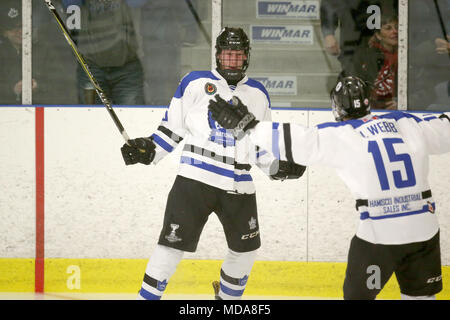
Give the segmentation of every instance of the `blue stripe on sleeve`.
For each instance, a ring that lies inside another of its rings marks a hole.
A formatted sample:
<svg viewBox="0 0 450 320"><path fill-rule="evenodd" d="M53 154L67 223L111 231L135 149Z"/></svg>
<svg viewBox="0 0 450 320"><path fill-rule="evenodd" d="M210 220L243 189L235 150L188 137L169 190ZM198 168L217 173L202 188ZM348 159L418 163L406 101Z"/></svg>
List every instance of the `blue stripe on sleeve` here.
<svg viewBox="0 0 450 320"><path fill-rule="evenodd" d="M247 181L252 181L252 179L251 175L247 174L237 175L236 173L234 176L234 181L238 182Z"/></svg>
<svg viewBox="0 0 450 320"><path fill-rule="evenodd" d="M428 121L437 118L434 116L430 116L426 118L422 119L412 114L400 111L393 111L386 114L380 115L378 116L374 116L374 120L377 119L393 119L397 121L403 118L408 118L413 119L417 122L420 122L424 120ZM336 122L328 122L317 125L317 129L321 129L333 127L338 127L347 125L351 125L355 129L366 123L370 122L372 120L365 121L358 119L351 119L351 120Z"/></svg>
<svg viewBox="0 0 450 320"><path fill-rule="evenodd" d="M251 87L252 87L256 88L260 90L265 94L267 99L269 103L269 108L271 108L271 102L270 97L267 90L266 89L262 83L254 79L249 78L247 82L245 82L245 84Z"/></svg>
<svg viewBox="0 0 450 320"><path fill-rule="evenodd" d="M376 117L379 117L377 118L391 119L398 120L404 118L409 118L413 119L417 122L420 122L424 120L412 114L399 111L393 111Z"/></svg>
<svg viewBox="0 0 450 320"><path fill-rule="evenodd" d="M156 143L161 147L168 152L172 152L173 151L173 147L164 140L159 136L156 134L152 134L152 136L151 136L154 142Z"/></svg>
<svg viewBox="0 0 450 320"><path fill-rule="evenodd" d="M268 151L263 150L259 152L257 152L256 157L257 158L259 158L268 153L266 152Z"/></svg>
<svg viewBox="0 0 450 320"><path fill-rule="evenodd" d="M367 123L367 121L365 122L362 120L355 119L351 120L336 122L327 122L317 125L317 128L320 129L328 128L333 127L339 127L347 125L350 125L355 129L366 123Z"/></svg>

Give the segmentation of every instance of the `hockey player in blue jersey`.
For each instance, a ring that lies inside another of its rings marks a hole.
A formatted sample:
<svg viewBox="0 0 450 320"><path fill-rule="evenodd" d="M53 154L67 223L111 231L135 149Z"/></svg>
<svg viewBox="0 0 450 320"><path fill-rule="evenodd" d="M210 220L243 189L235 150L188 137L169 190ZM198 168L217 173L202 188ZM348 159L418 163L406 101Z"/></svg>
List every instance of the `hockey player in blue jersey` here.
<svg viewBox="0 0 450 320"><path fill-rule="evenodd" d="M281 161L275 158L270 149L266 151L251 143L249 139L236 140L231 133L222 127L212 118L208 108L209 101L216 93L227 99L237 96L244 101L258 120L265 121L271 120L269 95L261 83L247 77L245 73L250 60L250 44L247 36L241 28L224 28L216 39L216 50L217 68L210 71L193 71L186 75L181 81L165 115L155 133L150 136L132 140L121 149L124 160L127 165L139 163L148 164L158 162L180 144L184 142L178 173L168 197L164 220L157 247L150 257L139 294L140 299L160 299L184 252L195 252L203 228L210 214L215 211L223 227L229 250L221 267L220 274L220 283L213 284L217 299L241 299L260 244L259 225L254 184L250 172L251 164L256 165L274 180L300 178L306 167Z"/></svg>
<svg viewBox="0 0 450 320"><path fill-rule="evenodd" d="M252 142L266 149L275 146L279 149L280 160L307 166L318 164L333 167L350 190L355 200L360 219L357 231L350 244L346 274L343 287L344 299L375 299L394 272L400 287L402 299L434 299L436 294L442 290L439 230L436 207L428 181L429 155L450 152L450 112L441 115L429 114L421 117L404 112L397 111L377 116L371 114L368 87L361 79L351 76L339 79L331 94L332 110L337 122L325 123L309 128L296 124L259 121L237 97L231 105L218 96L210 102L209 108L214 118L237 137L250 137ZM379 270L379 285L367 285L370 267Z"/></svg>

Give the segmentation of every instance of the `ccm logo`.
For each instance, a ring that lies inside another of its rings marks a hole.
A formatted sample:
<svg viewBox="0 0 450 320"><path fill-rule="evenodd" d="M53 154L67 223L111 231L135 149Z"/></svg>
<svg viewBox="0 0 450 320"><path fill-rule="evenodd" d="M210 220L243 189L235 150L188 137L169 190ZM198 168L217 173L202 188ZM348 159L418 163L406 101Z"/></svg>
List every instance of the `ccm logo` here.
<svg viewBox="0 0 450 320"><path fill-rule="evenodd" d="M255 237L259 234L259 230L254 232L253 232L249 234L242 235L241 240L243 240L250 239Z"/></svg>
<svg viewBox="0 0 450 320"><path fill-rule="evenodd" d="M436 282L441 281L442 277L442 275L440 275L440 276L432 278L429 278L427 281L427 283L432 283Z"/></svg>

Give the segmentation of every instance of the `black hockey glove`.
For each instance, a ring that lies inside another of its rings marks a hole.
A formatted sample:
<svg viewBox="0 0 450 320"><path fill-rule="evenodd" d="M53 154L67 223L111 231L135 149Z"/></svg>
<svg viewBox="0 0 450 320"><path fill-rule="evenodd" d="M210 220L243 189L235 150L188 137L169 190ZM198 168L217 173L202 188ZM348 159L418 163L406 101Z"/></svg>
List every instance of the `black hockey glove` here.
<svg viewBox="0 0 450 320"><path fill-rule="evenodd" d="M249 112L247 107L243 104L239 98L234 95L232 99L232 104L228 103L217 94L215 97L216 101L210 100L208 108L211 112L213 117L220 125L226 129L232 130L233 136L238 139L240 139L244 136L246 131L254 127L259 122L255 118L253 114Z"/></svg>
<svg viewBox="0 0 450 320"><path fill-rule="evenodd" d="M270 176L273 180L280 180L282 181L288 179L297 179L301 177L304 173L306 169L306 166L296 164L296 163L285 161L280 161L282 160L278 161L278 171Z"/></svg>
<svg viewBox="0 0 450 320"><path fill-rule="evenodd" d="M447 119L450 123L450 117L446 114L444 113L440 115L439 118L442 119Z"/></svg>
<svg viewBox="0 0 450 320"><path fill-rule="evenodd" d="M132 165L137 163L141 163L147 165L149 165L153 160L155 156L155 145L150 138L138 138L136 139L128 140L129 146L128 144L124 144L121 149L122 155L126 165Z"/></svg>

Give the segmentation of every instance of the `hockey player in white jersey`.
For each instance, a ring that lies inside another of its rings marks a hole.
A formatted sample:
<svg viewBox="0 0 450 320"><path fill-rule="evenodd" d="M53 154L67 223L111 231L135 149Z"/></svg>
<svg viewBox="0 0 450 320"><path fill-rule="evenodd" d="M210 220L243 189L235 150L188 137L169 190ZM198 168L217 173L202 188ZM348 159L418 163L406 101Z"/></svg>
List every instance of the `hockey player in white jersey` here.
<svg viewBox="0 0 450 320"><path fill-rule="evenodd" d="M249 136L252 142L264 148L278 148L280 159L307 166L321 164L335 168L338 174L348 187L355 198L359 219L357 231L350 244L346 274L343 289L345 299L374 299L389 279L395 273L400 287L402 299L434 299L436 294L442 290L442 283L438 219L436 215L437 210L428 181L429 155L450 152L450 112L441 115L429 114L421 117L401 111L397 111L377 116L371 114L369 96L366 83L355 76L339 79L331 94L332 110L337 122L325 123L309 128L296 124L258 121L247 109L243 103L237 100L231 105L216 95L216 101L211 100L209 107L215 119L223 126L231 130L235 136ZM380 269L380 286L367 286L368 278L371 274L366 271L372 266Z"/></svg>
<svg viewBox="0 0 450 320"><path fill-rule="evenodd" d="M242 28L224 28L216 40L217 69L210 71L192 71L182 79L159 127L150 137L139 138L129 141L130 145L125 144L121 149L124 160L127 165L138 163L149 164L158 162L175 148L183 140L184 144L177 177L168 197L163 225L157 247L150 257L138 298L155 300L160 299L184 252L192 252L196 250L200 235L210 213L215 212L223 226L229 250L220 270L220 282L217 286L216 299L241 299L260 244L259 226L254 185L249 171L253 163L273 179L278 180L300 178L306 167L279 161L272 154L271 149L263 150L252 144L248 138L237 141L233 135L215 122L208 110L208 102L216 93L227 99L237 96L245 103L259 121L271 121L269 95L261 83L247 77L245 73L249 63L250 47L248 38Z"/></svg>

